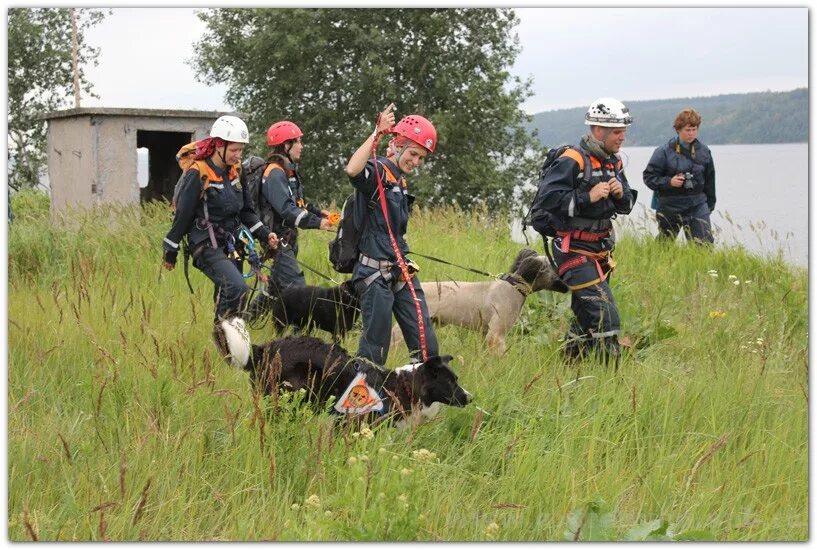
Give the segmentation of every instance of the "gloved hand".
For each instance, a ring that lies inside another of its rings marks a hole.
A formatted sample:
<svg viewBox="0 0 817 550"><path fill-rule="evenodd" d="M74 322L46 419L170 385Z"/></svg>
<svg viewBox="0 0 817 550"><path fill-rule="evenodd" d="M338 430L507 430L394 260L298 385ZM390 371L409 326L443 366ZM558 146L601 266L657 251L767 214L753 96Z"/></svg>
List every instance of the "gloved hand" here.
<svg viewBox="0 0 817 550"><path fill-rule="evenodd" d="M179 250L165 250L162 260L162 264L168 271L172 271L175 267L178 251Z"/></svg>
<svg viewBox="0 0 817 550"><path fill-rule="evenodd" d="M340 220L340 214L337 212L330 212L326 217L330 224L331 225L336 225Z"/></svg>

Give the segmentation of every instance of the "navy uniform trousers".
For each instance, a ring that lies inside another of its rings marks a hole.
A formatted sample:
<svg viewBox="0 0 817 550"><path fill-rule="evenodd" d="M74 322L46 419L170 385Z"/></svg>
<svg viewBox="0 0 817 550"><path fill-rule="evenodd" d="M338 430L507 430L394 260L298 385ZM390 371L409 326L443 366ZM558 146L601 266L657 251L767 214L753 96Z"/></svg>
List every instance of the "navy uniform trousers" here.
<svg viewBox="0 0 817 550"><path fill-rule="evenodd" d="M683 228L687 241L714 244L714 237L712 231L709 206L705 201L682 212L675 212L664 210L656 210L656 216L659 227L659 238L668 238L674 240Z"/></svg>
<svg viewBox="0 0 817 550"><path fill-rule="evenodd" d="M571 308L575 316L572 326L567 335L564 350L566 354L572 357L582 356L588 351L594 352L605 360L618 357L620 350L618 340L620 329L620 316L609 283L610 266L608 257L595 258L570 251L565 253L560 250L562 239L557 237L553 242L552 252L560 275L571 291ZM573 241L569 244L571 249L580 249L595 254L604 254L604 248L601 242Z"/></svg>
<svg viewBox="0 0 817 550"><path fill-rule="evenodd" d="M355 272L356 276L355 283L360 296L360 304L363 327L358 349L357 356L365 358L379 365L384 365L389 351L393 313L401 329L407 346L413 358L418 362L422 360L420 337L416 308L408 286L404 286L394 293L391 284L399 275L399 270L392 269L398 273L388 283L381 275L365 287L365 278L375 273L375 269L358 265ZM429 357L439 354L438 342L429 315L424 293L416 275L413 280L416 296L420 302L425 332L427 352Z"/></svg>
<svg viewBox="0 0 817 550"><path fill-rule="evenodd" d="M215 249L205 243L194 253L193 265L207 276L215 285L213 297L215 304L215 322L236 315L242 315L246 306L246 300L250 290L241 273L240 266L228 258L222 249Z"/></svg>

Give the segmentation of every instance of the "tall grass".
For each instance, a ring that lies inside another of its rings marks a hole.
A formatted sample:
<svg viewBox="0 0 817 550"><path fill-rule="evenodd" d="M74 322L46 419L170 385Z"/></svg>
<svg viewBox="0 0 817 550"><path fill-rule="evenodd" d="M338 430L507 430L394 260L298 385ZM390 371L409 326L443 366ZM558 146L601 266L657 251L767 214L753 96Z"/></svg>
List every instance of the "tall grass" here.
<svg viewBox="0 0 817 550"><path fill-rule="evenodd" d="M464 409L446 409L437 419L411 432L376 426L373 432L335 425L330 416L299 405L299 395L264 400L251 392L246 375L226 367L211 344L212 286L199 272L191 268L192 296L180 271L159 273L160 243L170 221L167 205L148 205L141 210L110 208L68 215L70 223L49 221L45 212L19 213L9 230L8 533L10 540L503 540L514 541L631 539L804 540L808 539L808 448L807 275L777 260L761 260L738 250L713 250L664 244L629 233L619 241L613 288L622 313L624 337L631 345L617 373L592 362L566 366L559 353L559 341L570 319L569 296L543 293L529 297L504 357L491 356L478 333L455 327L437 328L441 349L457 358L454 366L476 403ZM408 238L416 251L496 274L506 270L520 247L510 241L506 215L443 209L414 212ZM302 261L327 273L326 233L308 232L303 236ZM478 275L420 259L422 280L480 280ZM409 356L403 348L392 351L388 367L402 365ZM252 332L255 342L273 337L270 326ZM353 353L359 332L353 331L343 343ZM326 283L307 271L311 284Z"/></svg>

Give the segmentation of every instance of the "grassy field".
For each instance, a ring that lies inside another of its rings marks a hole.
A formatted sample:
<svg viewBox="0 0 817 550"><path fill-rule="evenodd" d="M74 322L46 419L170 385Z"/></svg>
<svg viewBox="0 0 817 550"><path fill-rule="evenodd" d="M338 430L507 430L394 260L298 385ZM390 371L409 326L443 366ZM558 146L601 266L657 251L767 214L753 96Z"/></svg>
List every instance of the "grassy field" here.
<svg viewBox="0 0 817 550"><path fill-rule="evenodd" d="M453 366L476 402L465 409L446 408L438 418L411 432L378 425L373 431L333 427L332 417L298 404L297 397L261 400L251 392L246 375L223 364L211 342L212 285L191 267L192 296L181 271L159 273L160 243L171 221L166 205L148 206L142 211L107 209L72 217L70 225L53 225L41 200L19 195L8 241L8 539L13 540L238 540L539 541L562 540L808 540L808 274L775 260L761 260L738 250L721 251L660 244L630 235L620 239L613 288L622 313L623 333L633 344L617 373L589 361L572 368L562 361L558 343L570 318L569 296L540 293L529 298L503 357L491 356L477 333L451 326L437 329L442 351L457 357ZM415 212L408 237L416 251L495 273L504 272L521 246L511 242L506 216L441 210ZM303 239L303 261L328 273L326 233L307 232ZM420 259L422 279L480 280L477 275ZM389 356L389 368L406 363L406 349L397 349ZM354 331L343 344L354 353L359 331ZM253 332L254 342L271 338L270 328ZM307 271L310 284L322 282Z"/></svg>

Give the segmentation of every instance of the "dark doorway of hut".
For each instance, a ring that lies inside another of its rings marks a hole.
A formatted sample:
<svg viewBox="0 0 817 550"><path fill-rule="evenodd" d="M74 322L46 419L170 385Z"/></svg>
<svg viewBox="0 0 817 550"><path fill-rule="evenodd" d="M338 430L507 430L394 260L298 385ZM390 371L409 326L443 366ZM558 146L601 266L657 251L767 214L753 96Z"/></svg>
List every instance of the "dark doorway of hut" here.
<svg viewBox="0 0 817 550"><path fill-rule="evenodd" d="M175 185L181 173L175 155L182 146L192 141L193 137L191 133L137 130L137 149L147 149L147 161L137 153L137 175L142 168L138 165L147 163L147 184L140 183L140 200L143 202L147 201L164 199L170 202L172 198Z"/></svg>

